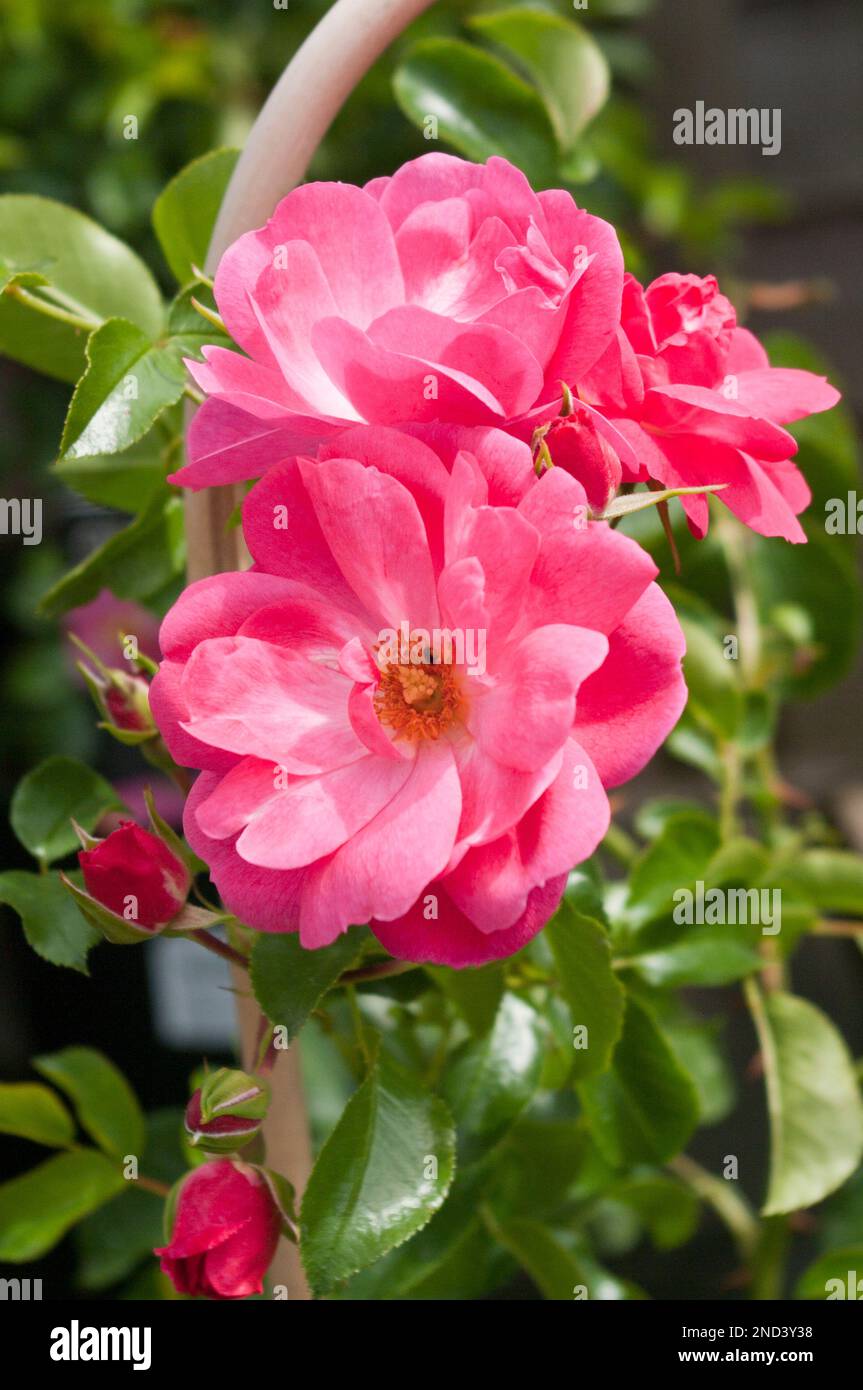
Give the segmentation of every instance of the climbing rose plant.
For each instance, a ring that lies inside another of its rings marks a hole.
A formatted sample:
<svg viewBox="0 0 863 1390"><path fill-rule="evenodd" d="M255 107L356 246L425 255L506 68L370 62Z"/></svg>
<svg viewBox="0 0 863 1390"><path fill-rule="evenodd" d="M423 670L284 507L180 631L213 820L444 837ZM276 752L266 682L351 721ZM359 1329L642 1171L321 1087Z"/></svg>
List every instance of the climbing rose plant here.
<svg viewBox="0 0 863 1390"><path fill-rule="evenodd" d="M130 819L105 779L62 756L37 767L16 790L11 824L40 871L0 875L0 893L43 958L80 971L97 940L123 946L181 934L248 971L260 1011L259 1048L247 1072L226 1066L194 1077L183 1123L166 1141L109 1059L81 1045L34 1061L45 1082L0 1087L0 1127L61 1151L0 1191L5 1260L37 1259L68 1229L64 1191L87 1190L73 1217L92 1246L105 1203L164 1205L165 1234L151 1236L150 1289L225 1300L261 1294L281 1236L298 1243L312 1293L322 1297L482 1296L524 1269L547 1298L643 1296L607 1267L612 1209L664 1248L689 1239L705 1205L723 1218L756 1297L782 1288L762 1222L747 1199L684 1153L696 1126L717 1123L733 1105L733 1084L716 1035L677 992L681 986L743 986L765 1067L774 1144L763 1213L783 1221L847 1185L863 1153L863 1109L851 1056L830 1019L787 987L787 964L802 937L861 930L863 866L817 817L796 817L770 754L780 700L826 658L805 630L806 612L769 587L772 548L803 541L810 493L788 425L836 406L838 394L819 371L772 363L711 276L665 274L644 287L627 272L615 230L559 188L537 193L512 162L428 154L369 184L311 183L289 193L266 224L229 247L212 282L200 271L210 230L191 214L205 186L215 207L233 161L221 151L177 177L158 201L154 223L181 288L167 309L144 265L81 215L34 198L0 199L3 343L8 353L65 380L78 378L61 443L63 472L85 490L145 441L159 440L160 482L127 526L45 596L49 614L91 605L106 586L162 612L182 560L179 485L198 490L254 480L237 518L252 565L192 583L167 607L156 663L126 631L112 658L75 638L104 732L136 751L185 795L183 836L148 792L145 826ZM281 1052L307 1038L341 1118L311 1103L317 1161L298 1211L290 1177L268 1165L265 1143ZM718 785L718 802L648 801L625 830L626 786L664 744ZM781 894L781 913L720 915L731 895ZM733 606L698 584L701 545L728 581ZM140 1218L115 1267L125 1277L141 1262ZM185 464L177 458L182 397L196 402ZM718 912L698 919L677 909L696 889ZM161 1143L174 1188L145 1168ZM72 1146L77 1125L57 1091L69 1097L92 1144ZM70 248L92 269L79 285ZM123 583L133 562L154 580Z"/></svg>

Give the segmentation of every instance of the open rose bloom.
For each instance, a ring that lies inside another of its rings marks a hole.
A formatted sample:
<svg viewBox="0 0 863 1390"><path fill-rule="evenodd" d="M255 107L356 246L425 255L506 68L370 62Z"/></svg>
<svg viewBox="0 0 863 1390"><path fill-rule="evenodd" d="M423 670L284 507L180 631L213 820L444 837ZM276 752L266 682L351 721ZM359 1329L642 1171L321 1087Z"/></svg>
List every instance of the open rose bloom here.
<svg viewBox="0 0 863 1390"><path fill-rule="evenodd" d="M254 929L297 932L309 949L328 945L351 924L367 924L398 958L466 966L505 956L529 940L555 911L569 870L595 850L609 823L606 789L634 775L661 744L684 706L681 631L644 551L600 520L622 483L653 481L672 488L727 484L721 498L753 529L797 541L809 489L790 461L796 446L783 424L834 403L834 389L808 372L773 370L712 279L668 275L644 289L624 272L615 231L558 190L535 194L520 171L497 157L482 165L431 153L366 186L314 183L290 192L264 228L241 237L223 256L214 284L218 308L241 353L214 346L190 369L208 397L191 426L188 464L174 479L194 488L260 477L245 505L243 525L254 568L193 584L167 617L161 635L164 661L151 693L154 715L176 760L201 772L186 807L186 831L231 911ZM682 503L697 535L707 528L707 500L699 494Z"/></svg>
<svg viewBox="0 0 863 1390"><path fill-rule="evenodd" d="M188 362L189 370L209 397L190 427L188 464L174 479L194 488L260 476L275 460L306 449L359 421L391 425L419 422L504 425L529 438L532 426L558 414L562 381L572 383L588 370L612 340L618 325L624 262L613 227L577 208L570 194L556 189L536 194L520 171L499 157L480 165L435 152L406 164L392 177L376 179L362 189L343 183L314 183L297 188L281 201L266 227L241 237L223 256L215 281L216 301L228 330L246 356L220 348L205 348L205 363Z"/></svg>
<svg viewBox="0 0 863 1390"><path fill-rule="evenodd" d="M637 465L632 467L632 455L623 454L624 476L630 481L654 480L669 488L725 484L718 496L750 529L798 543L807 539L797 517L812 500L808 484L791 460L798 446L784 425L835 405L840 394L822 378L804 370L772 368L764 349L749 331L737 326L735 311L713 278L667 274L643 289L631 275L625 278L620 326L613 342L581 384L583 397L602 410L631 446ZM681 498L693 534L702 538L708 527L708 501L703 494Z"/></svg>
<svg viewBox="0 0 863 1390"><path fill-rule="evenodd" d="M588 523L585 490L561 468L536 479L528 446L496 430L407 432L361 426L311 458L293 458L271 469L245 501L244 531L256 565L250 572L218 575L190 586L162 625L163 664L152 690L153 710L176 760L202 770L187 804L186 836L207 864L227 906L252 928L298 932L305 947L324 947L351 924L368 922L383 945L399 958L465 966L510 954L538 932L557 907L569 869L592 853L606 832L610 812L605 789L637 773L663 740L683 709L682 634L670 605L653 581L656 566L635 543L601 523Z"/></svg>

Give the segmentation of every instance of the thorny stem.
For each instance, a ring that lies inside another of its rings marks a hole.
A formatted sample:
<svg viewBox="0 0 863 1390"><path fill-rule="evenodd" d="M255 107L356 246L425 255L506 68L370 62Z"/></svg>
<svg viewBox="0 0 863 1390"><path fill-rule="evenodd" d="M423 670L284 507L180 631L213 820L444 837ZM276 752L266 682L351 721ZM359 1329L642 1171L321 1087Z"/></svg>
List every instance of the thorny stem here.
<svg viewBox="0 0 863 1390"><path fill-rule="evenodd" d="M336 982L336 987L343 986L351 986L360 982L398 975L421 968L418 964L406 961L386 960L350 970L343 973Z"/></svg>
<svg viewBox="0 0 863 1390"><path fill-rule="evenodd" d="M132 1185L161 1197L166 1197L170 1194L170 1189L169 1185L159 1180L139 1175L134 1181Z"/></svg>
<svg viewBox="0 0 863 1390"><path fill-rule="evenodd" d="M211 952L246 970L249 966L249 957L238 951L205 928L189 933L191 938Z"/></svg>

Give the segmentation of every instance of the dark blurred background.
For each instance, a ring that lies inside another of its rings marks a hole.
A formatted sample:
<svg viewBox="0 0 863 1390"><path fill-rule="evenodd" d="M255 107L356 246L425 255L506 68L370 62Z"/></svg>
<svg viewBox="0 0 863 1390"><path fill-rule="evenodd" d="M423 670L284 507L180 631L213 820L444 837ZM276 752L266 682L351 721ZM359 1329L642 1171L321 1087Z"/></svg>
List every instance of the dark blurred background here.
<svg viewBox="0 0 863 1390"><path fill-rule="evenodd" d="M582 204L620 225L631 268L644 280L669 269L718 274L754 330L800 333L829 360L859 422L863 406L863 6L856 0L593 0L578 17L600 41L613 69L614 95L591 133L600 171L572 190ZM218 145L239 145L276 76L328 4L302 0L281 11L265 0L0 0L0 192L37 192L80 207L134 246L172 289L148 221L151 204L164 183L190 159ZM0 465L3 496L43 497L45 538L36 548L2 536L5 655L0 674L3 801L26 769L53 752L69 753L95 765L133 800L140 794L140 760L96 730L94 713L73 669L63 631L34 615L38 598L57 577L115 529L121 518L64 488L51 473L69 390L4 360L0 364ZM25 1078L28 1057L78 1041L106 1049L126 1072L147 1108L181 1105L202 1052L215 1061L228 1056L231 996L196 991L204 982L170 942L157 962L142 951L94 951L90 978L44 964L24 943L16 917L4 909L0 951L0 1080ZM841 685L786 712L779 754L785 776L863 849L863 745L860 738L860 664ZM390 55L357 91L315 160L314 176L357 181L388 171L429 148L392 101ZM751 147L679 147L672 142L673 112L702 100L709 106L782 108L782 149L774 159ZM863 958L850 943L823 942L799 958L808 997L828 1008L858 1056L863 1052ZM691 1298L717 1296L716 1270L732 1263L723 1235L707 1221L697 1239L671 1261L645 1253L627 1259L627 1272L661 1298L686 1287ZM731 1122L700 1133L696 1156L715 1172L729 1151L739 1154L743 1170L763 1173L761 1084L751 1077ZM649 793L706 794L700 775L662 756L630 790L624 815ZM307 1061L318 1126L325 1130L338 1086L311 1039ZM121 622L107 593L90 612L69 615L68 624L91 640L110 638ZM39 1271L56 1297L73 1279L74 1249L68 1239ZM466 4L440 3L414 32L456 32ZM742 1017L727 1038L735 1071L745 1072L754 1042ZM21 1141L3 1141L3 1171L19 1171L33 1163L34 1149ZM3 867L30 867L3 817L0 828ZM123 140L123 116L138 115L140 139ZM730 995L714 991L695 1004L728 1007ZM154 619L140 614L135 631L154 632ZM510 1296L531 1297L530 1286L519 1284Z"/></svg>

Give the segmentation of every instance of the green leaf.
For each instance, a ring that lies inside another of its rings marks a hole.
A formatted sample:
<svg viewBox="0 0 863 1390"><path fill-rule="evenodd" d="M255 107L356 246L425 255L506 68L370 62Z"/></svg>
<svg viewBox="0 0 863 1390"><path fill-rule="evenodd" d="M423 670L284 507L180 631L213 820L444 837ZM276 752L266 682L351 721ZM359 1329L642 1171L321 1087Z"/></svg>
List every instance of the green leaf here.
<svg viewBox="0 0 863 1390"><path fill-rule="evenodd" d="M665 946L627 958L626 964L635 970L652 986L676 986L687 985L718 986L735 981L760 968L763 962L754 942L752 927L730 924L688 926L682 938Z"/></svg>
<svg viewBox="0 0 863 1390"><path fill-rule="evenodd" d="M188 380L182 358L190 348L181 340L169 339L157 345L133 323L121 318L114 318L107 321L91 335L86 348L87 369L76 386L66 419L60 449L62 457L69 460L121 453L143 437L166 408L178 401Z"/></svg>
<svg viewBox="0 0 863 1390"><path fill-rule="evenodd" d="M54 465L53 471L64 484L97 505L135 514L142 510L164 486L166 468L161 443L149 437L118 455L110 454L58 460Z"/></svg>
<svg viewBox="0 0 863 1390"><path fill-rule="evenodd" d="M40 874L12 870L0 875L0 901L12 907L21 918L25 936L32 949L49 963L77 970L86 976L88 951L101 939L99 933L87 923L56 874Z"/></svg>
<svg viewBox="0 0 863 1390"><path fill-rule="evenodd" d="M319 1295L369 1265L422 1229L443 1203L453 1177L456 1141L447 1107L419 1081L407 1075L383 1053L349 1103L315 1164L303 1201L301 1219L301 1254L311 1287Z"/></svg>
<svg viewBox="0 0 863 1390"><path fill-rule="evenodd" d="M769 626L773 612L783 606L797 605L808 614L813 634L810 650L796 663L793 672L775 680L775 686L784 697L812 698L837 683L850 670L859 644L863 611L860 583L854 556L834 538L813 525L809 528L807 545L774 547L769 540L752 537L750 570L762 622ZM842 602L836 602L836 594L842 594Z"/></svg>
<svg viewBox="0 0 863 1390"><path fill-rule="evenodd" d="M746 986L764 1062L771 1135L770 1175L763 1213L766 1217L812 1206L840 1186L854 1171L863 1156L863 1107L852 1060L843 1039L829 1019L808 1001L778 991L763 998L753 982Z"/></svg>
<svg viewBox="0 0 863 1390"><path fill-rule="evenodd" d="M600 923L576 910L564 896L559 911L544 932L554 955L560 989L569 1007L574 1028L585 1029L586 1047L573 1047L573 1073L579 1079L605 1071L622 1030L625 1005L625 993L611 965L611 953L608 938Z"/></svg>
<svg viewBox="0 0 863 1390"><path fill-rule="evenodd" d="M148 1267L155 1265L151 1251L163 1241L164 1199L155 1193L140 1189L140 1184L128 1180L124 1185L126 1189L83 1221L76 1233L80 1259L76 1278L81 1287L89 1291L102 1290L127 1277L144 1260ZM187 1166L181 1148L181 1135L183 1131L183 1108L171 1108L149 1113L146 1117L147 1135L140 1167L147 1176L171 1185L183 1175Z"/></svg>
<svg viewBox="0 0 863 1390"><path fill-rule="evenodd" d="M687 644L683 667L689 693L689 709L698 721L723 738L733 738L740 728L744 713L743 699L738 682L736 661L725 656L721 636L702 622L683 617L681 621Z"/></svg>
<svg viewBox="0 0 863 1390"><path fill-rule="evenodd" d="M61 1089L74 1103L81 1125L106 1152L121 1157L132 1155L140 1157L144 1143L144 1119L136 1098L127 1080L111 1061L97 1050L80 1046L70 1046L56 1053L35 1058L32 1063L35 1069Z"/></svg>
<svg viewBox="0 0 863 1390"><path fill-rule="evenodd" d="M84 764L62 755L54 755L23 776L13 793L10 809L10 822L18 839L32 855L42 862L48 863L67 855L78 846L78 839L70 823L72 817L86 830L92 830L107 811L123 809L111 784Z"/></svg>
<svg viewBox="0 0 863 1390"><path fill-rule="evenodd" d="M724 489L728 484L718 483L665 489L654 491L648 490L617 496L610 500L601 512L591 513L595 520L610 520L629 515L661 504L678 497L691 495L715 493Z"/></svg>
<svg viewBox="0 0 863 1390"><path fill-rule="evenodd" d="M825 849L812 849L799 854L791 863L781 865L777 870L783 887L795 891L823 912L845 913L863 917L863 857L848 851Z"/></svg>
<svg viewBox="0 0 863 1390"><path fill-rule="evenodd" d="M719 845L719 832L715 821L706 812L680 814L669 816L660 835L637 859L632 868L627 895L626 922L636 929L664 912L672 912L675 892L691 887L705 876L706 867Z"/></svg>
<svg viewBox="0 0 863 1390"><path fill-rule="evenodd" d="M222 148L210 152L191 162L171 180L156 200L152 213L153 226L168 265L179 283L183 286L196 276L194 268L204 266L215 220L239 153L236 149Z"/></svg>
<svg viewBox="0 0 863 1390"><path fill-rule="evenodd" d="M654 1019L641 1003L628 996L622 1037L616 1048L611 1069L580 1084L579 1091L592 1133L607 1160L618 1167L640 1162L663 1163L684 1147L699 1119L697 1095L691 1079L681 1067Z"/></svg>
<svg viewBox="0 0 863 1390"><path fill-rule="evenodd" d="M127 246L78 211L43 197L16 194L0 197L0 257L13 272L37 271L50 285L32 292L46 299L50 298L94 323L122 314L153 339L162 331L163 305L157 285L146 266ZM85 336L80 330L46 316L4 295L0 299L0 352L47 374L69 382L77 379L83 369Z"/></svg>
<svg viewBox="0 0 863 1390"><path fill-rule="evenodd" d="M443 1094L459 1126L459 1158L462 1165L471 1163L499 1142L531 1100L539 1084L543 1055L540 1021L532 1008L509 992L503 998L492 1027L485 1037L466 1042L451 1057L443 1081Z"/></svg>
<svg viewBox="0 0 863 1390"><path fill-rule="evenodd" d="M51 1147L65 1147L74 1140L75 1127L71 1117L57 1096L46 1087L36 1083L0 1084L0 1132L26 1138Z"/></svg>
<svg viewBox="0 0 863 1390"><path fill-rule="evenodd" d="M296 934L259 934L254 943L251 962L251 981L259 1005L272 1024L286 1028L288 1042L293 1041L325 993L354 962L362 946L362 928L353 927L329 946L318 950L303 949Z"/></svg>
<svg viewBox="0 0 863 1390"><path fill-rule="evenodd" d="M527 72L536 84L543 98L562 149L569 152L582 131L609 97L610 77L605 57L593 39L576 22L545 11L519 6L507 10L474 16L470 21L472 27L506 49Z"/></svg>
<svg viewBox="0 0 863 1390"><path fill-rule="evenodd" d="M408 118L422 130L430 117L438 119L440 136L467 158L483 162L493 155L503 156L521 168L534 183L545 187L554 181L556 166L555 137L547 112L537 92L498 59L458 40L435 38L414 45L396 71L393 82L396 99Z"/></svg>
<svg viewBox="0 0 863 1390"><path fill-rule="evenodd" d="M831 1251L818 1259L802 1274L795 1291L795 1297L804 1300L832 1300L839 1299L863 1301L863 1243Z"/></svg>
<svg viewBox="0 0 863 1390"><path fill-rule="evenodd" d="M474 1035L481 1036L491 1028L505 990L505 969L500 963L494 963L478 969L452 969L448 967L426 967L427 972L446 996L452 1001Z"/></svg>
<svg viewBox="0 0 863 1390"><path fill-rule="evenodd" d="M546 1300L572 1301L578 1286L590 1288L583 1269L576 1259L560 1242L547 1226L526 1218L514 1218L494 1223L493 1230L496 1238L528 1273Z"/></svg>
<svg viewBox="0 0 863 1390"><path fill-rule="evenodd" d="M40 610L45 616L53 617L87 603L106 586L118 597L144 602L156 596L183 573L186 554L182 498L174 492L160 489L128 526L115 534L68 573L44 595L40 603Z"/></svg>
<svg viewBox="0 0 863 1390"><path fill-rule="evenodd" d="M115 1195L123 1186L124 1180L118 1166L94 1150L81 1150L53 1156L32 1170L0 1187L0 1259L12 1262L24 1262L38 1259L54 1246L70 1227Z"/></svg>
<svg viewBox="0 0 863 1390"><path fill-rule="evenodd" d="M698 1223L699 1202L692 1190L677 1180L658 1174L648 1174L643 1176L634 1176L613 1187L608 1195L615 1201L622 1202L636 1213L648 1231L655 1246L662 1250L675 1248L691 1238Z"/></svg>

